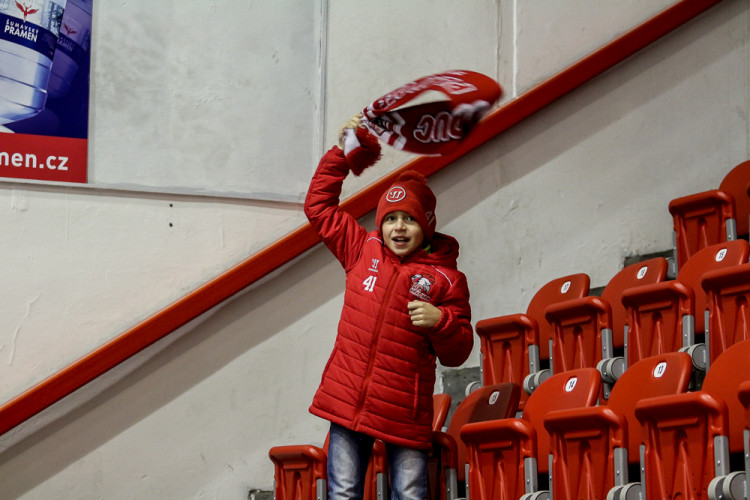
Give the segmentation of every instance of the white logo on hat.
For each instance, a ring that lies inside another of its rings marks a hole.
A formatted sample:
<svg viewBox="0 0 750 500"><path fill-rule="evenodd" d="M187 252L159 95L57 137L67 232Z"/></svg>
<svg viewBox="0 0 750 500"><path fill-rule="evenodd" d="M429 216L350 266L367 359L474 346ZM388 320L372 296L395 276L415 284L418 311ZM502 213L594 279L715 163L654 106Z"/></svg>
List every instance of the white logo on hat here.
<svg viewBox="0 0 750 500"><path fill-rule="evenodd" d="M399 186L393 186L388 192L386 196L386 201L393 203L398 202L402 200L406 197L406 190Z"/></svg>

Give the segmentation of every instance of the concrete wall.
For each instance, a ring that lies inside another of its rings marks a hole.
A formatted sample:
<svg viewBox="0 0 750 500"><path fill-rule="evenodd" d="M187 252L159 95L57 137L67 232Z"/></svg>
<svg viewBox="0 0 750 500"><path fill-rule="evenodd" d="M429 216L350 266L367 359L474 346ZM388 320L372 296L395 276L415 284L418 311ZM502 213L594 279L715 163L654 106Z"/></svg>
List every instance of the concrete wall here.
<svg viewBox="0 0 750 500"><path fill-rule="evenodd" d="M593 286L604 286L626 256L665 250L671 246L671 220L666 208L671 198L716 187L728 170L749 157L750 9L743 0L726 0L706 14L514 128L429 181L438 196L438 225L462 243L460 266L470 281L474 319L522 311L537 288L548 280L572 272L589 272ZM343 273L325 249L316 248L276 275L218 308L0 439L0 481L4 498L246 498L249 488L271 489L273 469L266 453L273 444L322 443L327 425L306 411L331 347L342 301ZM0 329L0 396L4 401L305 222L298 200L231 195L27 185L0 183L0 217L6 230L1 247L9 265L0 297L6 326ZM273 3L297 21L303 3L319 23L313 32L322 41L316 81L307 81L287 68L289 78L312 89L315 113L308 113L303 147L297 152L300 182L306 183L320 154L334 141L340 124L376 97L418 76L455 68L472 69L496 77L512 99L672 2L574 1L562 7L553 2L446 1L380 2L374 7L357 2L316 2L314 10L301 1ZM103 57L123 31L106 29L136 15L148 17L145 0L95 5L91 168L116 160L123 145L112 140L117 127L125 127L136 145L140 140L124 107L142 110L150 95L138 82L118 77L143 63L138 50L123 51L118 69ZM127 40L134 50L141 45L174 67L187 58L183 43L202 55L201 42L190 37L165 38L158 46L146 35ZM152 154L176 156L200 127L193 121L177 133L158 136L157 147L130 156L128 162L152 162ZM179 2L180 15L241 24L243 19L217 13L235 2ZM389 150L380 165L344 186L350 194L411 157ZM255 141L254 135L228 126L221 113L207 113L204 126L237 134L237 140ZM237 85L234 74L217 78L197 72L213 96ZM279 134L287 130L289 113L266 117L270 124L255 134ZM164 117L142 113L142 130L157 133ZM248 47L247 65L268 57L271 46ZM232 51L215 54L217 70L237 63ZM161 97L173 106L185 95L169 92ZM250 162L248 169L267 174L266 166ZM466 365L478 365L478 345ZM149 17L145 34L161 25ZM178 17L175 2L166 13Z"/></svg>

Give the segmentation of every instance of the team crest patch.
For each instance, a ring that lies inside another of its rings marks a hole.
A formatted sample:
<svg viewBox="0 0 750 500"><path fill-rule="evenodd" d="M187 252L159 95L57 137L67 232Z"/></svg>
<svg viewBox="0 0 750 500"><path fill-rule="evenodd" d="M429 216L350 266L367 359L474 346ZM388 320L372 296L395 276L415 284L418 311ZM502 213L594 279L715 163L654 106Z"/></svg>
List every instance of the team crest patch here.
<svg viewBox="0 0 750 500"><path fill-rule="evenodd" d="M431 297L429 294L431 289L435 282L434 276L416 274L411 277L411 286L409 292L420 300L427 302Z"/></svg>

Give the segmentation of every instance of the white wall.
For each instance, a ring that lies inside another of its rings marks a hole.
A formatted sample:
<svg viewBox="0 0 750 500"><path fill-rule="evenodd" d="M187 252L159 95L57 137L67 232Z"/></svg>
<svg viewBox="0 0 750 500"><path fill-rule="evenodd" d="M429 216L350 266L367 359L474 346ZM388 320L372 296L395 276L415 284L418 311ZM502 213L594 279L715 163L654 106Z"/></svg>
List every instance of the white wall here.
<svg viewBox="0 0 750 500"><path fill-rule="evenodd" d="M429 181L438 196L438 225L462 243L460 266L469 278L475 319L523 310L534 291L549 279L572 272L589 272L593 286L601 286L619 269L625 256L669 249L672 223L665 206L672 197L716 187L727 170L750 156L748 114L750 8L743 0L726 0L706 14L500 137ZM273 469L266 453L271 445L322 441L327 426L306 411L331 347L342 299L343 273L324 248L316 248L268 281L248 291L0 439L0 480L4 498L181 498L244 499L251 487L271 489ZM305 222L299 204L224 198L5 184L0 185L0 216L7 231L1 247L10 264L0 296L7 327L0 329L1 398L5 400ZM324 144L332 144L340 124L371 100L415 77L454 68L476 69L499 79L511 98L562 69L671 2L568 1L564 10L527 1L421 2L379 2L375 11L365 11L357 2L325 3L325 101L320 103L325 121ZM94 57L93 168L111 153L103 136L111 107L106 94L120 90L101 59ZM108 43L105 27L131 8L145 6L147 2L110 3L95 16L95 46ZM382 163L345 187L350 194L409 157L389 150ZM179 4L197 15L212 16L198 0ZM317 156L300 159L300 170L308 179ZM184 140L161 140L166 151L179 149ZM479 364L477 347L467 366ZM216 63L234 64L229 53ZM307 144L319 156L321 144Z"/></svg>

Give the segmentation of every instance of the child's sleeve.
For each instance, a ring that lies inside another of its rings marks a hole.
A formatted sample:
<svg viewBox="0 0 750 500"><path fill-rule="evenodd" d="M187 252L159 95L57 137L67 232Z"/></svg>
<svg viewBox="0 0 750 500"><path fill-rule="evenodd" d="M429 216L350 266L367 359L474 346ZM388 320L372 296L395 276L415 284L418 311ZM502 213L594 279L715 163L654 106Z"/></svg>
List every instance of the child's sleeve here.
<svg viewBox="0 0 750 500"><path fill-rule="evenodd" d="M323 156L313 177L305 200L304 211L310 223L320 236L325 244L348 271L353 265L355 256L359 254L366 235L366 230L358 223L354 217L340 209L339 202L343 182L350 170L343 153L339 147L334 146Z"/></svg>
<svg viewBox="0 0 750 500"><path fill-rule="evenodd" d="M460 274L458 279L454 281L444 299L440 304L436 304L442 313L440 321L429 332L430 339L437 356L443 366L456 367L464 363L471 353L473 346L473 329L471 325L471 311L469 301L469 290L465 275Z"/></svg>

